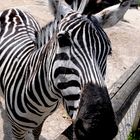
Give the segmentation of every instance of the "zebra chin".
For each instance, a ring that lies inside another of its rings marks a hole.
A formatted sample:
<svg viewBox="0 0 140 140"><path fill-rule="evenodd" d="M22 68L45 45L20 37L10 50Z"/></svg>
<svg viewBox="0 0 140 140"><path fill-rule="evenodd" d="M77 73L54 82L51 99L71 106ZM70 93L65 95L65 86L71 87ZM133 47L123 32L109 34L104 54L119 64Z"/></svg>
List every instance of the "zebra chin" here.
<svg viewBox="0 0 140 140"><path fill-rule="evenodd" d="M80 102L79 109L76 119L73 124L75 136L77 140L92 140L90 139L99 140L104 140L102 139L112 140L116 135L118 131L118 127L115 120L115 117L111 103L108 93L107 88L98 86L99 85L88 83L90 84L85 85L83 90Z"/></svg>

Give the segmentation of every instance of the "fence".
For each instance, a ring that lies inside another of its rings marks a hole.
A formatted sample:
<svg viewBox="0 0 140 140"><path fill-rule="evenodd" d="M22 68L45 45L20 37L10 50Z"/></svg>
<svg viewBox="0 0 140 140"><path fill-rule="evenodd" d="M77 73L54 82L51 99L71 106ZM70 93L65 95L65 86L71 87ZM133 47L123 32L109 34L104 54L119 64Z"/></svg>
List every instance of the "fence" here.
<svg viewBox="0 0 140 140"><path fill-rule="evenodd" d="M140 99L140 57L132 66L129 70L122 75L119 80L115 82L111 88L109 90L110 96L112 103L113 108L116 115L117 124L119 125L119 130L118 134L115 139L116 140L127 140L127 137L130 132L132 128L133 127L131 127L134 120L136 111L138 106L138 103ZM66 137L65 133L66 134L69 135L71 134L71 130L70 127L72 126L70 126L55 140L70 140L70 138Z"/></svg>
<svg viewBox="0 0 140 140"><path fill-rule="evenodd" d="M133 125L136 113L136 112L138 105L138 104L140 100L140 93L139 93L136 98L133 102L133 103L130 107L125 116L122 120L120 124L119 125L119 130L118 134L114 140L127 140L128 138L128 136L132 130Z"/></svg>
<svg viewBox="0 0 140 140"><path fill-rule="evenodd" d="M114 83L110 90L111 99L114 111L116 114L117 119L119 126L119 130L118 134L115 139L116 140L127 140L127 138L129 134L132 129L132 127L137 109L140 98L140 57L127 72L122 75L118 81Z"/></svg>

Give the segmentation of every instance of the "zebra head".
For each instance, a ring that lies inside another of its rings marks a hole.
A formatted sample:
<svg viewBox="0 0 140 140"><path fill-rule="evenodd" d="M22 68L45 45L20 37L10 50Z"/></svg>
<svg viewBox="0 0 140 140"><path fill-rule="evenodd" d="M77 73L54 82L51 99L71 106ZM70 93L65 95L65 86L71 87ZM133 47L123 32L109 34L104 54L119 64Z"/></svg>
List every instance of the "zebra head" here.
<svg viewBox="0 0 140 140"><path fill-rule="evenodd" d="M87 13L94 14L93 16L97 19L101 27L106 28L114 26L116 23L122 19L126 12L129 8L132 1L133 0L123 0L119 3L120 0L112 0L114 1L106 0L64 0L60 1L62 2L66 1L69 5L70 7L76 11L77 11L82 14L87 14L85 15L89 14ZM51 8L53 11L54 15L58 14L57 13L57 8L60 0L49 0ZM111 6L112 5L114 6ZM106 8L107 7L109 8Z"/></svg>
<svg viewBox="0 0 140 140"><path fill-rule="evenodd" d="M114 113L111 104L106 86L104 81L104 77L106 69L106 65L107 57L111 50L110 42L106 34L100 26L98 22L94 16L90 15L86 16L74 11L68 6L64 3L60 3L58 11L61 17L63 17L58 26L58 29L56 37L56 42L54 46L54 52L49 54L53 54L48 58L52 58L51 63L50 76L53 84L53 88L61 94L63 98L63 103L66 108L68 113L75 121L75 125L77 138L81 140L87 138L96 136L95 133L98 132L98 134L103 132L106 125L108 125L108 130L106 135L111 135L111 138L115 136L117 132L117 127L115 121ZM105 137L109 139L109 136Z"/></svg>

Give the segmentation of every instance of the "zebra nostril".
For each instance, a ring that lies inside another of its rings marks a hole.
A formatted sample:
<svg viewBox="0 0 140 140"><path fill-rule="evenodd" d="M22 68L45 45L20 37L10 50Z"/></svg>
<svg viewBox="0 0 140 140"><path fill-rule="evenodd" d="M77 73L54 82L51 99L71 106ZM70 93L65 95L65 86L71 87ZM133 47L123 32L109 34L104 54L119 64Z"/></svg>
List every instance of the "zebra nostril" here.
<svg viewBox="0 0 140 140"><path fill-rule="evenodd" d="M61 19L65 18L63 17L65 16L61 15Z"/></svg>

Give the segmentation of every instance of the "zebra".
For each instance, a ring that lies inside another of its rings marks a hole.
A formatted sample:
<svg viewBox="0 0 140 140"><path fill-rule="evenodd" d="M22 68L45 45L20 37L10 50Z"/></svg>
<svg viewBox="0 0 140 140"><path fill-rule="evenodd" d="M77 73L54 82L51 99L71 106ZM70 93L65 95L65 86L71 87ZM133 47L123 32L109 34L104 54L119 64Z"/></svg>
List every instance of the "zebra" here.
<svg viewBox="0 0 140 140"><path fill-rule="evenodd" d="M132 0L124 0L119 4L117 4L109 7L95 14L94 15L98 21L98 22L102 28L108 28L114 26L119 20L123 18L124 15L130 6L130 1ZM53 33L57 30L57 26L61 18L60 16L60 19L55 19L55 20L50 22L41 28L41 30L37 31L36 34L37 46L40 47L45 44L47 44L49 40L50 40L53 35ZM82 0L80 4L78 0L73 1L72 5L68 0L66 1L70 6L70 7L76 11L80 12L78 13L84 14L83 11L89 4L90 3L89 0ZM55 18L56 17L57 17L56 13L57 9L56 6L59 0L50 0L48 1L51 8L52 12ZM79 4L81 5L83 6L79 6ZM78 6L73 6L76 5ZM79 8L80 7L82 8Z"/></svg>
<svg viewBox="0 0 140 140"><path fill-rule="evenodd" d="M111 120L109 117L106 122L112 122L115 128L111 129L115 132L113 136L117 133L115 125L113 110L109 98L104 80L105 69L106 67L107 56L111 49L110 42L106 34L100 26L97 19L92 15L83 15L73 10L63 2L59 2L57 10L57 15L59 20L58 26L49 40L47 44L42 43L42 46L38 46L38 37L34 31L39 30L39 27L34 28L35 20L29 15L18 9L11 9L3 11L0 16L0 82L0 86L4 95L7 114L12 127L12 131L15 138L19 140L24 140L27 131L32 129L35 140L39 139L43 123L47 117L53 113L58 107L60 103L62 103L70 117L75 121L77 114L80 114L79 103L87 87L97 87L99 93L101 91L105 98L105 103L109 108Z"/></svg>

